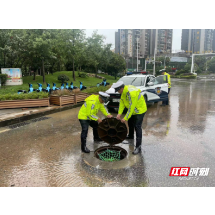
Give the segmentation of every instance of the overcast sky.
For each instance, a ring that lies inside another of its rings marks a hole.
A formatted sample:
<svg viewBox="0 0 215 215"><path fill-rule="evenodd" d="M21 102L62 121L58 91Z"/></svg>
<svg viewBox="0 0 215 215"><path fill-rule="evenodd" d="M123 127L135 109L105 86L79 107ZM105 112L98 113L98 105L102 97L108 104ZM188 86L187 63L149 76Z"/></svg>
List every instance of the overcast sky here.
<svg viewBox="0 0 215 215"><path fill-rule="evenodd" d="M113 48L115 48L115 32L119 30L117 29L98 29L98 33L104 35L106 38L106 43L112 43L113 45L112 49ZM173 39L172 50L180 50L181 48L181 33L182 29L173 29ZM86 29L86 35L87 37L92 35L93 31L97 29Z"/></svg>

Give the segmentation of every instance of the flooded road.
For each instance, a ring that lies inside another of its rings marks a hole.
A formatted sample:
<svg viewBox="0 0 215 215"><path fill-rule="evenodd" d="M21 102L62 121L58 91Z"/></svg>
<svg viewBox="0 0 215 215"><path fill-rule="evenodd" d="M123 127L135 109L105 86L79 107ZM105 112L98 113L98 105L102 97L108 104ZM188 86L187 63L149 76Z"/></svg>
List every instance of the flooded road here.
<svg viewBox="0 0 215 215"><path fill-rule="evenodd" d="M0 186L27 187L48 187L52 186L56 187L69 186L75 187L96 186L205 186L215 186L215 81L206 81L172 80L172 86L170 94L170 105L162 108L159 103L148 106L148 110L143 121L143 135L142 154L133 159L131 153L134 147L134 141L129 141L130 144L119 144L129 152L128 165L121 168L120 161L111 164L116 168L110 169L101 169L96 166L87 165L84 161L86 156L81 153L80 148L80 131L81 127L77 117L80 107L73 109L49 115L50 118L45 120L31 123L25 126L14 129L9 129L8 127L0 128ZM169 177L171 167L210 168L208 176L199 176L198 178L180 177ZM93 152L97 148L106 143L93 143L93 138L92 129L89 128L87 146ZM116 116L117 112L112 115ZM100 112L98 116L102 116Z"/></svg>

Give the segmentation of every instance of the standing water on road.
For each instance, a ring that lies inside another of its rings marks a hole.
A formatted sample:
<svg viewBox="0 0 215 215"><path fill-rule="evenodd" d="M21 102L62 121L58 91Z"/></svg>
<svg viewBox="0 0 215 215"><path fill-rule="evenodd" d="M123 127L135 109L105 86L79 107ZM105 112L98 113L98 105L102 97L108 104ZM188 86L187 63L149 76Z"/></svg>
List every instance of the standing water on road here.
<svg viewBox="0 0 215 215"><path fill-rule="evenodd" d="M169 106L161 107L159 103L148 106L148 110L143 121L143 135L142 154L135 156L128 153L126 166L123 166L121 162L125 162L126 158L121 161L111 162L112 168L103 169L99 164L91 166L84 162L84 156L81 152L80 147L80 137L81 127L77 117L80 107L58 113L48 115L49 119L28 124L24 126L13 129L8 128L0 128L0 186L39 187L52 187L70 186L74 187L97 186L208 186L215 186L215 134L214 130L215 126L215 81L208 81L172 80L172 85ZM201 176L195 179L181 180L181 177L169 177L171 167L211 168L207 176ZM92 154L99 147L105 145L105 143L94 143L92 131L90 128L87 140L87 145ZM135 140L130 140L125 144L120 144L120 147L124 147L128 152L133 151ZM101 113L100 118L104 117ZM117 112L112 114L116 116Z"/></svg>

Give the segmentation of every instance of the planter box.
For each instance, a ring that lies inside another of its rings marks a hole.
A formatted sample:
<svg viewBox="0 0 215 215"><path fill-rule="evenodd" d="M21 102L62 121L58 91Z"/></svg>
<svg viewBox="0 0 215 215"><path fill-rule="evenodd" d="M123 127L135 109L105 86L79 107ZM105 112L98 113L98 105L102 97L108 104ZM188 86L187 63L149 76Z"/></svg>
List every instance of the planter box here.
<svg viewBox="0 0 215 215"><path fill-rule="evenodd" d="M86 98L90 96L92 94L84 93L79 93L75 95L76 99L76 103L81 102L83 102Z"/></svg>
<svg viewBox="0 0 215 215"><path fill-rule="evenodd" d="M49 106L49 98L45 98L43 99L36 99L20 100L12 100L0 101L0 109L15 108L32 107L42 107Z"/></svg>
<svg viewBox="0 0 215 215"><path fill-rule="evenodd" d="M82 93L79 93L74 95L66 96L68 95L63 96L59 96L51 95L50 100L50 104L57 105L61 106L71 104L76 104L80 102L82 102L88 97L93 94L91 94L85 93L80 92ZM98 93L96 93L93 95L98 95Z"/></svg>
<svg viewBox="0 0 215 215"><path fill-rule="evenodd" d="M50 98L50 104L58 105L61 106L69 104L76 104L75 101L75 95L66 96L68 95L62 96L56 96L52 95Z"/></svg>

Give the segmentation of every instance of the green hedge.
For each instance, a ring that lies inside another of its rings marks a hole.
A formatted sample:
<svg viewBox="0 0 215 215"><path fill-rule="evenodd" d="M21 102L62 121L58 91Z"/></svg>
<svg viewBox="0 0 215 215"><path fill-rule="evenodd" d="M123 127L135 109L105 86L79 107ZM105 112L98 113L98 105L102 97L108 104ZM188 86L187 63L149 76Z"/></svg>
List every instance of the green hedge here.
<svg viewBox="0 0 215 215"><path fill-rule="evenodd" d="M191 79L196 79L197 76L195 75L184 76L180 75L172 75L169 77L174 78L178 78Z"/></svg>
<svg viewBox="0 0 215 215"><path fill-rule="evenodd" d="M180 78L191 79L196 79L197 76L195 75L191 75L189 76L180 76Z"/></svg>
<svg viewBox="0 0 215 215"><path fill-rule="evenodd" d="M33 93L19 94L13 94L7 93L9 94L0 95L0 101L11 100L17 100L32 99L40 99L47 98L49 97L48 93L44 92L36 93L38 92L31 92Z"/></svg>
<svg viewBox="0 0 215 215"><path fill-rule="evenodd" d="M174 75L169 76L172 78L180 78L180 76Z"/></svg>
<svg viewBox="0 0 215 215"><path fill-rule="evenodd" d="M98 93L100 91L104 92L110 88L110 84L109 86L104 86L96 87L88 88L82 91L82 92L89 93Z"/></svg>

